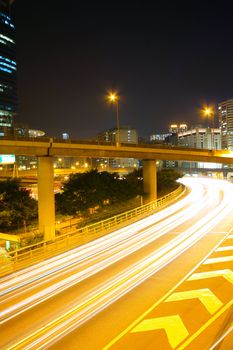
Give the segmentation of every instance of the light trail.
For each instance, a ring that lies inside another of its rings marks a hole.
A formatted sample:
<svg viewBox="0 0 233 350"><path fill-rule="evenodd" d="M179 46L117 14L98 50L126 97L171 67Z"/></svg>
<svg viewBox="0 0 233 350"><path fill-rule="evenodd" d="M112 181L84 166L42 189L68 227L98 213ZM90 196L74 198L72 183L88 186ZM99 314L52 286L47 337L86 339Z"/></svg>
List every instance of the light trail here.
<svg viewBox="0 0 233 350"><path fill-rule="evenodd" d="M2 318L8 313L13 313L14 317L18 315L19 309L21 314L25 309L22 309L31 304L32 307L35 302L41 302L65 290L109 266L137 250L157 239L196 214L206 205L207 201L203 199L201 207L199 204L192 206L192 210L187 209L181 213L180 212L171 218L167 218L166 222L161 223L141 232L140 234L134 235L129 239L121 241L121 245L117 245L112 248L110 252L103 247L101 257L101 262L96 261L97 257L99 260L99 254L92 256L94 258L88 257L88 267L80 265L80 261L72 266L70 271L77 269L77 264L79 269L82 268L82 270L68 278L64 276L63 280L40 292L25 300L11 308L6 309L2 312L0 312L0 322L2 322ZM53 270L50 277L48 273L47 274L50 281L56 277L53 276L54 272ZM31 291L33 288L38 287L38 283L31 288L27 288L27 292ZM3 295L12 291L12 289L8 289L1 293ZM11 297L7 298L6 295L3 301L4 305ZM181 239L185 234L178 237ZM19 296L20 292L16 295ZM172 241L176 242L176 239ZM172 239L171 235L170 239ZM63 272L63 274L67 271Z"/></svg>
<svg viewBox="0 0 233 350"><path fill-rule="evenodd" d="M136 252L140 252L139 259L133 260L125 267L92 288L85 294L79 296L78 300L74 302L74 306L69 308L56 317L56 315L43 327L36 326L34 330L25 331L25 335L21 335L20 339L12 339L8 342L7 349L44 349L72 331L153 275L186 251L212 230L223 220L227 217L232 210L233 185L222 181L218 181L202 179L184 179L184 182L194 189L187 198L160 212L116 232L84 246L72 251L72 254L62 254L57 263L54 258L48 260L48 265L38 264L32 268L24 270L25 274L20 274L11 280L4 277L1 288L2 298L1 304L4 308L1 313L1 319L2 325L18 317L21 313L28 312L37 305L46 301L89 277L94 275L121 260L128 259ZM143 255L143 248L165 236L166 241L151 252ZM194 224L182 231L178 232L180 227L196 216L199 217ZM200 216L202 211L208 207L212 210L204 216ZM64 278L67 271L72 274ZM19 286L17 284L23 276L23 280ZM168 233L176 231L176 235Z"/></svg>
<svg viewBox="0 0 233 350"><path fill-rule="evenodd" d="M36 280L38 280L40 272L42 278L46 275L46 271L52 272L56 272L56 268L59 269L67 267L69 268L76 258L78 263L85 258L90 258L92 255L112 247L119 242L133 236L137 232L151 224L154 224L168 217L188 205L191 205L203 192L203 186L199 184L195 184L192 189L191 193L189 195L172 206L165 209L145 219L143 219L136 223L132 224L125 228L119 230L93 241L88 243L83 246L73 249L70 251L49 259L46 262L42 262L7 276L1 278L2 284L1 282L0 291L1 291L13 285L18 289L23 284L22 280L30 283L36 274Z"/></svg>
<svg viewBox="0 0 233 350"><path fill-rule="evenodd" d="M195 203L195 199L203 193L203 188L199 185L193 187L191 194L186 198L177 203L171 207L165 209L160 212L138 222L130 225L123 229L118 230L113 233L82 246L75 249L68 253L64 253L57 257L46 260L46 264L43 262L13 274L2 279L2 282L0 288L0 297L16 289L43 278L67 268L71 268L72 265L76 264L77 265L91 259L95 256L98 257L98 254L103 254L113 247L115 249L118 244L125 244L127 241L131 244L135 236L138 241L138 238L134 235L138 235L140 231L153 224L153 230L160 231L161 225L156 226L156 223L166 219L168 217L166 221L162 223L162 227L169 224L169 221L173 223L179 217L183 217L183 222L195 214L207 204L206 199L207 195L204 196L202 200L202 207L197 203ZM181 213L177 213L174 217L168 218L173 214L188 205L192 205L192 210L190 207ZM185 215L189 215L187 219ZM148 230L144 236L148 234Z"/></svg>

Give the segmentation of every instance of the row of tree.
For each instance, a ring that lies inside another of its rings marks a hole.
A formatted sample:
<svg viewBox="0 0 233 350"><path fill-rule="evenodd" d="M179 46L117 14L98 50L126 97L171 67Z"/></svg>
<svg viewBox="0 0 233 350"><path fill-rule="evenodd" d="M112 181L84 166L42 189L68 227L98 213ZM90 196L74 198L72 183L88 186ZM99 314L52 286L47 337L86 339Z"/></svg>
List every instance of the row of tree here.
<svg viewBox="0 0 233 350"><path fill-rule="evenodd" d="M88 172L80 174L79 173L71 175L68 181L64 183L62 192L57 194L56 195L56 209L57 213L69 215L76 215L79 213L85 213L91 208L96 208L100 209L104 207L122 203L139 195L143 195L143 184L142 169L133 172L124 177L106 172L99 173L97 170L92 170ZM173 170L164 169L158 172L157 179L157 184L158 194L168 192L177 186L176 180L181 177L181 174Z"/></svg>
<svg viewBox="0 0 233 350"><path fill-rule="evenodd" d="M92 208L99 210L119 204L124 203L131 199L143 194L143 185L142 170L136 170L124 177L106 172L99 173L96 169L85 173L72 174L68 181L64 182L61 193L56 194L55 198L56 204L56 214L69 215L73 216L86 214ZM28 226L33 221L37 219L38 208L37 201L31 197L30 190L21 187L19 180L15 180L0 181L0 232L7 232ZM166 191L168 192L176 186L176 181L181 175L175 171L169 170L163 170L158 173L158 192L163 193Z"/></svg>

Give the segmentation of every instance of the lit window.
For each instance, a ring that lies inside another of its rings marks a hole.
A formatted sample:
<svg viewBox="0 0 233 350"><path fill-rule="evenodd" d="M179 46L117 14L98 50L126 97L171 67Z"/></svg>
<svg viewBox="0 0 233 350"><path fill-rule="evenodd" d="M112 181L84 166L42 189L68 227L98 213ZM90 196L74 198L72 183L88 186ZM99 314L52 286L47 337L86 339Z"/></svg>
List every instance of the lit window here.
<svg viewBox="0 0 233 350"><path fill-rule="evenodd" d="M11 60L10 59L3 56L0 56L0 59L6 62L8 62L16 66L17 65L15 61Z"/></svg>
<svg viewBox="0 0 233 350"><path fill-rule="evenodd" d="M11 70L4 68L0 67L0 71L1 70L5 72L12 73L12 70Z"/></svg>
<svg viewBox="0 0 233 350"><path fill-rule="evenodd" d="M4 35L0 34L0 38L4 39L12 43L15 43L14 40L13 40L10 38Z"/></svg>

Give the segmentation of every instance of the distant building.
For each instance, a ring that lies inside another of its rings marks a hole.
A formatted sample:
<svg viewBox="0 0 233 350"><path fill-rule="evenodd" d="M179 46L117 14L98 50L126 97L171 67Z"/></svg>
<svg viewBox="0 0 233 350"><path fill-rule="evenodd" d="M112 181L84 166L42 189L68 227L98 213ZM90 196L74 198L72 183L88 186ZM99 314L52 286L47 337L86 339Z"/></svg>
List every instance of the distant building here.
<svg viewBox="0 0 233 350"><path fill-rule="evenodd" d="M137 168L139 165L139 161L133 158L110 158L106 163L104 159L100 159L96 161L102 164L106 165L107 162L109 168L129 168L127 167L133 168L131 167ZM119 142L122 144L138 144L138 135L137 130L128 125L126 126L120 126L119 131ZM117 138L117 133L118 131L115 127L114 129L110 129L99 133L97 137L99 142L108 142L114 144L116 144Z"/></svg>
<svg viewBox="0 0 233 350"><path fill-rule="evenodd" d="M174 146L176 146L178 143L178 133L187 131L188 127L187 128L187 124L171 124L169 128L169 133L167 137L166 137L164 142L167 144Z"/></svg>
<svg viewBox="0 0 233 350"><path fill-rule="evenodd" d="M178 145L186 147L204 149L213 149L217 150L221 149L221 136L220 129L216 128L208 128L196 127L189 130L182 132L181 131L178 135Z"/></svg>
<svg viewBox="0 0 233 350"><path fill-rule="evenodd" d="M217 150L221 149L221 136L220 129L216 128L210 128L196 127L178 134L178 145L184 147L202 149L213 149ZM179 162L179 166L186 168L206 168L211 169L222 168L221 164L212 163L196 162Z"/></svg>
<svg viewBox="0 0 233 350"><path fill-rule="evenodd" d="M159 134L154 134L150 135L150 142L155 143L163 143L167 137L168 137L172 134L168 133L163 133Z"/></svg>
<svg viewBox="0 0 233 350"><path fill-rule="evenodd" d="M15 27L9 10L10 6L9 4L13 1L0 0L0 136L5 136L12 133L13 119L17 112L17 97L16 76L17 72L16 53L15 31Z"/></svg>
<svg viewBox="0 0 233 350"><path fill-rule="evenodd" d="M120 126L119 131L119 142L121 143L125 143L138 144L138 134L136 130L130 126L126 125L128 126ZM117 140L117 136L118 130L115 128L100 132L97 137L99 142L105 142L116 143Z"/></svg>
<svg viewBox="0 0 233 350"><path fill-rule="evenodd" d="M224 149L233 150L233 99L228 99L218 104L218 115L219 125L221 133L222 138L221 141L221 148Z"/></svg>
<svg viewBox="0 0 233 350"><path fill-rule="evenodd" d="M27 126L20 125L13 127L13 132L15 137L20 137L39 138L44 136L45 132L40 130L30 129L29 130ZM17 165L20 170L33 169L37 168L37 158L32 156L16 156L16 161Z"/></svg>
<svg viewBox="0 0 233 350"><path fill-rule="evenodd" d="M187 128L188 130L187 124L171 124L169 128L169 133L172 134L178 134L178 133L187 131Z"/></svg>
<svg viewBox="0 0 233 350"><path fill-rule="evenodd" d="M68 133L64 133L66 132L62 133L62 139L67 140L70 138Z"/></svg>

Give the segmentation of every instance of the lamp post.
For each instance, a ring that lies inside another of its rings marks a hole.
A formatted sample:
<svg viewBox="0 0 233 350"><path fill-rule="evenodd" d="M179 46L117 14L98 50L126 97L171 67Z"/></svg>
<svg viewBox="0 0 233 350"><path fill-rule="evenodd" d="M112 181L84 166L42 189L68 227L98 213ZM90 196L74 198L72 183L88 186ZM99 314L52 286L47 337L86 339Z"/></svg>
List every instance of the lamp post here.
<svg viewBox="0 0 233 350"><path fill-rule="evenodd" d="M203 115L208 118L211 119L212 119L212 130L211 134L212 138L211 136L212 147L213 149L215 148L214 145L214 111L213 107L209 106L205 106L207 107L204 107L202 111L203 111ZM211 121L210 123L210 131L211 129Z"/></svg>
<svg viewBox="0 0 233 350"><path fill-rule="evenodd" d="M116 106L116 114L117 124L116 141L116 146L119 147L120 145L120 133L119 116L119 97L116 92L111 92L108 96L108 98L109 102L115 104Z"/></svg>

